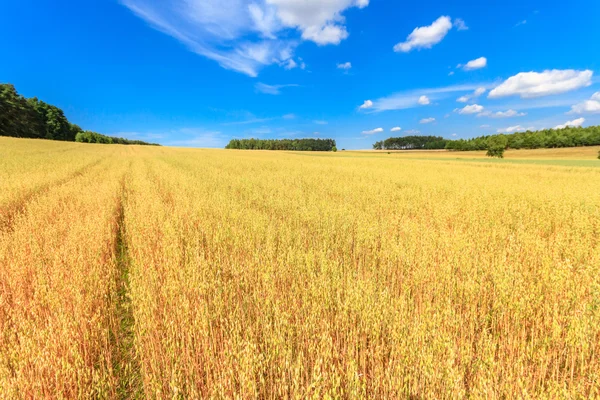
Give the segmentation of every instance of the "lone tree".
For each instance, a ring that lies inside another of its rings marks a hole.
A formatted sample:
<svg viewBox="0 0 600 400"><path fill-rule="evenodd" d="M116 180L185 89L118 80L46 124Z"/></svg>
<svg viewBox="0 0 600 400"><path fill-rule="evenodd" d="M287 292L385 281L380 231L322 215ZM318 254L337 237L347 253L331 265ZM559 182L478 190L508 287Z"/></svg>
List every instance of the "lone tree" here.
<svg viewBox="0 0 600 400"><path fill-rule="evenodd" d="M598 159L600 159L600 150L598 153Z"/></svg>
<svg viewBox="0 0 600 400"><path fill-rule="evenodd" d="M504 158L504 152L508 144L508 139L503 135L495 135L488 138L488 146L487 157L493 157Z"/></svg>

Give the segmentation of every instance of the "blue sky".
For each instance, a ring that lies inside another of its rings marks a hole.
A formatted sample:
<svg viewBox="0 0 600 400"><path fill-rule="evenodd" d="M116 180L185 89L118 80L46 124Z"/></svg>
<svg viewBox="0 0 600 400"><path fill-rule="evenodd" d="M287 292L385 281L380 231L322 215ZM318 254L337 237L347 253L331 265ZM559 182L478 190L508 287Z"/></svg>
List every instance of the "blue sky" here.
<svg viewBox="0 0 600 400"><path fill-rule="evenodd" d="M70 120L87 129L107 134L154 141L170 146L223 147L232 137L286 138L317 137L337 139L339 149L367 149L376 141L392 136L418 134L460 138L532 128L552 128L567 124L588 126L600 124L600 32L597 28L600 2L591 0L555 1L422 1L415 3L386 0L100 0L78 1L23 0L3 2L0 8L3 22L0 26L0 81L13 83L24 96L34 96L63 108Z"/></svg>

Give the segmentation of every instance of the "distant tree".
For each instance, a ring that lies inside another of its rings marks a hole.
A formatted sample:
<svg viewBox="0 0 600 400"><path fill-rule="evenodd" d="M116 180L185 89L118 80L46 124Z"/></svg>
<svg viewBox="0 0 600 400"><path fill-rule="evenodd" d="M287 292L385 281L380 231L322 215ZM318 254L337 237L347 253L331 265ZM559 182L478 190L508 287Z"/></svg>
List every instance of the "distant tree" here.
<svg viewBox="0 0 600 400"><path fill-rule="evenodd" d="M489 137L487 141L487 157L493 157L504 158L504 152L508 144L508 139L503 135L495 135Z"/></svg>
<svg viewBox="0 0 600 400"><path fill-rule="evenodd" d="M333 152L337 152L337 147L335 146L333 146L331 150Z"/></svg>
<svg viewBox="0 0 600 400"><path fill-rule="evenodd" d="M587 127L568 127L561 129L548 129L537 131L518 132L504 135L508 141L507 148L516 149L559 148L564 147L589 146L595 146L600 145L600 126L591 126ZM448 140L445 148L448 150L467 151L476 150L488 150L487 142L490 136L481 136L466 140Z"/></svg>
<svg viewBox="0 0 600 400"><path fill-rule="evenodd" d="M233 139L226 145L226 149L259 150L271 150L306 151L332 151L336 144L335 140L331 139L315 139L311 138L307 139L284 139L280 140L268 139L264 140L251 138L252 139Z"/></svg>
<svg viewBox="0 0 600 400"><path fill-rule="evenodd" d="M430 136L407 136L403 137L389 138L381 142L376 142L373 146L374 149L379 150L383 149L388 150L403 150L426 149L444 149L447 145L448 141L442 137Z"/></svg>
<svg viewBox="0 0 600 400"><path fill-rule="evenodd" d="M598 159L600 159L600 150L598 153Z"/></svg>

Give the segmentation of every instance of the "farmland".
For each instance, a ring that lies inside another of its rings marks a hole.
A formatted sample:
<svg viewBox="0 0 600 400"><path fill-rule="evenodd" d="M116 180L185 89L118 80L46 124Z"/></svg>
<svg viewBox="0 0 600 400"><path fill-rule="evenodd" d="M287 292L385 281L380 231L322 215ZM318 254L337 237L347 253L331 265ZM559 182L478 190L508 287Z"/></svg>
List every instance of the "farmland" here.
<svg viewBox="0 0 600 400"><path fill-rule="evenodd" d="M267 151L209 150L88 144L0 138L0 398L462 398L591 398L600 396L600 172L597 148L507 151L505 160L478 160L478 153L428 153L346 152L315 154Z"/></svg>

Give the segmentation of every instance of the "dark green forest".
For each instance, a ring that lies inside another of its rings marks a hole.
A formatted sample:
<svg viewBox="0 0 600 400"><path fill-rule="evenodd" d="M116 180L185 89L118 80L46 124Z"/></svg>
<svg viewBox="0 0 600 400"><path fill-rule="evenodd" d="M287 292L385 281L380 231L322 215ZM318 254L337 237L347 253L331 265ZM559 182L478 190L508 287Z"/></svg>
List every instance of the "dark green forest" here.
<svg viewBox="0 0 600 400"><path fill-rule="evenodd" d="M230 149L255 150L280 150L303 151L337 151L335 140L329 139L284 139L280 140L270 139L265 140L257 139L232 139L225 148Z"/></svg>
<svg viewBox="0 0 600 400"><path fill-rule="evenodd" d="M6 136L24 138L30 138L91 143L120 144L131 145L156 145L140 141L108 136L89 131L85 131L77 125L70 123L60 108L46 103L35 97L31 98L26 98L19 94L12 84L0 84L0 136Z"/></svg>
<svg viewBox="0 0 600 400"><path fill-rule="evenodd" d="M517 149L555 148L564 147L593 146L600 145L600 126L584 127L567 127L563 129L548 129L537 131L518 132L511 134L502 134L476 137L470 139L450 140L433 136L410 136L395 138L391 138L377 142L372 147L377 150L405 150L428 149L443 149L459 151L489 150L492 142L497 146L498 138L506 138L506 148ZM500 139L500 143L504 143L504 139Z"/></svg>
<svg viewBox="0 0 600 400"><path fill-rule="evenodd" d="M507 140L507 144L506 148L515 149L527 149L568 147L591 146L600 145L600 126L592 126L588 127L567 127L563 129L548 129L537 131L518 132L510 134L482 136L466 140L462 139L447 142L446 149L451 150L463 151L480 150L487 150L490 138L497 136L504 136Z"/></svg>

